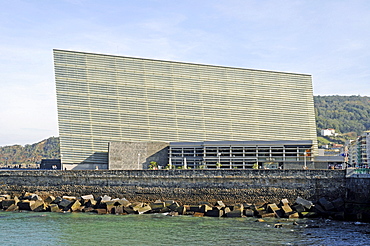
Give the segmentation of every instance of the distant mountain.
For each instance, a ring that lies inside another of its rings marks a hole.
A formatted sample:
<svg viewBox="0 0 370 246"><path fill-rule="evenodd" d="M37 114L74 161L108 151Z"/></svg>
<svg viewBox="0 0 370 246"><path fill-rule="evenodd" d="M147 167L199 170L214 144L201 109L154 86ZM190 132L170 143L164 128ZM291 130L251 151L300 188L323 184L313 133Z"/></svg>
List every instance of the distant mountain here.
<svg viewBox="0 0 370 246"><path fill-rule="evenodd" d="M43 159L49 159L60 158L60 148L59 137L51 137L34 144L22 146L20 145L16 145L0 147L0 166L5 166L17 164L32 164L40 161Z"/></svg>
<svg viewBox="0 0 370 246"><path fill-rule="evenodd" d="M339 133L356 136L361 134L364 130L370 130L370 97L364 96L314 96L315 111L316 117L316 123L318 135L320 135L320 129L333 128Z"/></svg>

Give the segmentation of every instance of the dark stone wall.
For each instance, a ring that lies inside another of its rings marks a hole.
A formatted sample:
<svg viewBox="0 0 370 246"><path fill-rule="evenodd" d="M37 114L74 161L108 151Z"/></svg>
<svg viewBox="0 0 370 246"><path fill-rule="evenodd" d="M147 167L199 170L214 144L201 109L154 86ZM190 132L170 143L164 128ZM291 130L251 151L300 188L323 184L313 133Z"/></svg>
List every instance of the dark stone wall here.
<svg viewBox="0 0 370 246"><path fill-rule="evenodd" d="M78 196L88 194L93 194L97 196L106 194L115 197L124 197L130 200L148 202L158 199L165 200L173 199L183 203L189 203L197 201L207 201L211 202L222 200L228 203L248 202L253 203L276 202L283 198L287 198L293 201L298 196L315 201L322 196L332 199L345 196L346 192L345 170L82 170L54 171L38 170L36 171L0 171L0 193L19 194L26 191L42 194L65 195L73 195Z"/></svg>
<svg viewBox="0 0 370 246"><path fill-rule="evenodd" d="M138 170L147 169L151 161L155 161L158 165L162 166L166 166L168 163L168 148L169 144L165 142L109 142L109 162L108 170Z"/></svg>

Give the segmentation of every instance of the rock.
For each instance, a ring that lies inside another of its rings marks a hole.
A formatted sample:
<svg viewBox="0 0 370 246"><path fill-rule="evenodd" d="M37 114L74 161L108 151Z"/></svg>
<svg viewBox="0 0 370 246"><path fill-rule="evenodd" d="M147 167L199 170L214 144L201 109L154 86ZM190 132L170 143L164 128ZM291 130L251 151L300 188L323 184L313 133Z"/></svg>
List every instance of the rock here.
<svg viewBox="0 0 370 246"><path fill-rule="evenodd" d="M123 214L128 214L124 211L124 207L121 205L117 206L116 206L111 209L111 213L114 214L118 214L122 215Z"/></svg>
<svg viewBox="0 0 370 246"><path fill-rule="evenodd" d="M319 199L318 202L323 208L327 211L333 210L335 208L333 204L330 201L326 200L327 199L323 197Z"/></svg>
<svg viewBox="0 0 370 246"><path fill-rule="evenodd" d="M213 208L211 209L213 210L208 210L205 214L206 216L213 217L222 217L224 215L224 211L216 207L215 207Z"/></svg>
<svg viewBox="0 0 370 246"><path fill-rule="evenodd" d="M319 215L315 212L302 212L301 214L303 218L314 218L318 216Z"/></svg>
<svg viewBox="0 0 370 246"><path fill-rule="evenodd" d="M176 210L180 215L184 215L185 212L186 214L186 207L185 206L181 206L176 209Z"/></svg>
<svg viewBox="0 0 370 246"><path fill-rule="evenodd" d="M53 203L57 204L63 200L61 197L56 197L54 201L51 203Z"/></svg>
<svg viewBox="0 0 370 246"><path fill-rule="evenodd" d="M278 223L274 225L274 228L282 228L283 226L283 224Z"/></svg>
<svg viewBox="0 0 370 246"><path fill-rule="evenodd" d="M11 195L7 194L2 194L1 196L0 194L0 199L11 199Z"/></svg>
<svg viewBox="0 0 370 246"><path fill-rule="evenodd" d="M156 202L154 203L150 203L150 208L151 206L152 210L159 211L165 207L165 203L163 202Z"/></svg>
<svg viewBox="0 0 370 246"><path fill-rule="evenodd" d="M151 211L151 207L147 204L143 205L142 207L138 207L140 208L136 211L140 214L146 213L150 211Z"/></svg>
<svg viewBox="0 0 370 246"><path fill-rule="evenodd" d="M198 212L194 212L193 216L196 217L203 217L204 215L204 213Z"/></svg>
<svg viewBox="0 0 370 246"><path fill-rule="evenodd" d="M166 207L168 207L173 204L176 203L177 205L177 202L173 200L167 200L165 201L164 202Z"/></svg>
<svg viewBox="0 0 370 246"><path fill-rule="evenodd" d="M72 203L74 204L71 204L70 208L72 212L79 211L81 211L81 203L77 200Z"/></svg>
<svg viewBox="0 0 370 246"><path fill-rule="evenodd" d="M206 213L206 212L211 210L214 209L210 206L206 204L204 204L200 206L200 212L202 213Z"/></svg>
<svg viewBox="0 0 370 246"><path fill-rule="evenodd" d="M53 196L49 196L43 201L47 204L49 204L53 202L53 200L54 202L56 198Z"/></svg>
<svg viewBox="0 0 370 246"><path fill-rule="evenodd" d="M73 196L62 196L62 199L69 200L69 201L73 201L77 200L77 197Z"/></svg>
<svg viewBox="0 0 370 246"><path fill-rule="evenodd" d="M70 205L72 205L73 201L72 201L65 199L61 198L63 199L58 203L57 203L60 208L65 211L68 210Z"/></svg>
<svg viewBox="0 0 370 246"><path fill-rule="evenodd" d="M169 216L178 216L179 214L179 213L175 211L172 211L167 214Z"/></svg>
<svg viewBox="0 0 370 246"><path fill-rule="evenodd" d="M5 211L9 212L12 211L18 211L19 209L19 207L15 204L13 204L9 206Z"/></svg>
<svg viewBox="0 0 370 246"><path fill-rule="evenodd" d="M124 207L124 212L126 212L128 214L134 214L137 212L131 208L133 207L127 206L129 207Z"/></svg>
<svg viewBox="0 0 370 246"><path fill-rule="evenodd" d="M180 207L178 203L176 202L173 203L168 206L165 207L167 207L172 211L178 211L176 210Z"/></svg>
<svg viewBox="0 0 370 246"><path fill-rule="evenodd" d="M48 207L51 212L60 212L61 211L58 206L57 204L49 204L49 207Z"/></svg>
<svg viewBox="0 0 370 246"><path fill-rule="evenodd" d="M2 209L6 210L9 207L14 204L17 204L19 201L20 200L16 197L13 198L15 199L6 199L2 201Z"/></svg>
<svg viewBox="0 0 370 246"><path fill-rule="evenodd" d="M160 211L159 209L159 213L167 213L173 211L169 208L167 207L162 208Z"/></svg>
<svg viewBox="0 0 370 246"><path fill-rule="evenodd" d="M103 214L107 214L107 210L105 209L96 209L93 211L100 215Z"/></svg>
<svg viewBox="0 0 370 246"><path fill-rule="evenodd" d="M232 210L228 207L223 207L224 214L226 214L230 212Z"/></svg>
<svg viewBox="0 0 370 246"><path fill-rule="evenodd" d="M31 205L31 211L37 212L41 212L46 210L46 206L44 202L41 200L36 200L34 204Z"/></svg>
<svg viewBox="0 0 370 246"><path fill-rule="evenodd" d="M234 209L234 210L227 213L226 212L226 217L242 217L243 213L242 214L242 210L238 209Z"/></svg>
<svg viewBox="0 0 370 246"><path fill-rule="evenodd" d="M127 199L124 198L122 198L118 200L115 202L116 207L117 205L121 205L125 207L126 207L131 205L131 201L130 203Z"/></svg>
<svg viewBox="0 0 370 246"><path fill-rule="evenodd" d="M332 203L336 210L337 209L339 211L345 210L344 209L344 204L345 204L343 199L342 198L338 198L334 200L333 199Z"/></svg>
<svg viewBox="0 0 370 246"><path fill-rule="evenodd" d="M300 213L305 211L305 207L301 204L296 204L292 206L291 205L292 210L297 212Z"/></svg>
<svg viewBox="0 0 370 246"><path fill-rule="evenodd" d="M86 200L94 200L94 196L91 194L89 195L87 195L81 196L81 199Z"/></svg>
<svg viewBox="0 0 370 246"><path fill-rule="evenodd" d="M254 215L254 211L251 209L245 209L244 211L244 215L248 217L253 217Z"/></svg>
<svg viewBox="0 0 370 246"><path fill-rule="evenodd" d="M282 206L286 205L289 205L289 201L287 199L283 199L280 201L280 205Z"/></svg>
<svg viewBox="0 0 370 246"><path fill-rule="evenodd" d="M299 218L299 214L300 213L296 212L289 215L290 220L292 218Z"/></svg>
<svg viewBox="0 0 370 246"><path fill-rule="evenodd" d="M31 207L35 202L36 201L23 200L22 201L18 203L19 210L24 210L31 211Z"/></svg>
<svg viewBox="0 0 370 246"><path fill-rule="evenodd" d="M266 221L262 219L258 219L254 222L264 222Z"/></svg>
<svg viewBox="0 0 370 246"><path fill-rule="evenodd" d="M262 218L271 217L276 217L276 214L274 213L266 213L261 215Z"/></svg>
<svg viewBox="0 0 370 246"><path fill-rule="evenodd" d="M291 213L293 211L291 207L287 204L286 204L282 206L281 207L281 208L285 214Z"/></svg>
<svg viewBox="0 0 370 246"><path fill-rule="evenodd" d="M96 199L100 202L104 202L112 200L111 199L111 197L106 195L102 196L104 197L99 197L99 199Z"/></svg>
<svg viewBox="0 0 370 246"><path fill-rule="evenodd" d="M194 215L195 212L193 211L186 211L182 214L185 215Z"/></svg>
<svg viewBox="0 0 370 246"><path fill-rule="evenodd" d="M308 209L312 209L310 208L314 205L313 204L312 202L307 200L300 197L297 197L296 201L294 202L297 204L299 204Z"/></svg>
<svg viewBox="0 0 370 246"><path fill-rule="evenodd" d="M93 199L88 199L90 200L84 200L84 206L87 207L94 207L97 203L97 201Z"/></svg>
<svg viewBox="0 0 370 246"><path fill-rule="evenodd" d="M221 201L217 201L215 205L216 206L222 207L226 207L226 205Z"/></svg>
<svg viewBox="0 0 370 246"><path fill-rule="evenodd" d="M271 213L271 212L275 212L276 210L280 210L280 208L274 203L270 204L268 204L267 207L267 211Z"/></svg>
<svg viewBox="0 0 370 246"><path fill-rule="evenodd" d="M200 212L201 212L200 209L200 205L190 205L188 210L187 208L187 211Z"/></svg>

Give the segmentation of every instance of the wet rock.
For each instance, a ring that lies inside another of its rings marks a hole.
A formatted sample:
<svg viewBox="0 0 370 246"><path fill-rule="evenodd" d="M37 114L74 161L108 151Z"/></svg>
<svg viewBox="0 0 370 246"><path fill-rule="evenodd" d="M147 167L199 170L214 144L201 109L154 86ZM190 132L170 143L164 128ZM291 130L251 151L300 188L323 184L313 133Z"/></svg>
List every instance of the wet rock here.
<svg viewBox="0 0 370 246"><path fill-rule="evenodd" d="M226 217L242 217L243 215L243 210L237 209L235 209L231 211L226 213Z"/></svg>
<svg viewBox="0 0 370 246"><path fill-rule="evenodd" d="M69 209L69 206L74 202L66 199L61 198L63 199L61 201L57 203L60 208L65 211Z"/></svg>
<svg viewBox="0 0 370 246"><path fill-rule="evenodd" d="M167 214L169 216L178 216L179 214L179 213L175 211L172 211Z"/></svg>
<svg viewBox="0 0 370 246"><path fill-rule="evenodd" d="M244 215L248 217L253 217L254 215L254 211L251 209L245 209L244 211Z"/></svg>
<svg viewBox="0 0 370 246"><path fill-rule="evenodd" d="M94 200L94 196L91 194L87 195L81 196L81 199L84 200Z"/></svg>
<svg viewBox="0 0 370 246"><path fill-rule="evenodd" d="M77 200L73 202L74 203L70 205L70 210L73 212L77 211L81 211L81 203Z"/></svg>
<svg viewBox="0 0 370 246"><path fill-rule="evenodd" d="M198 212L194 212L193 216L196 217L203 217L204 215L204 213Z"/></svg>
<svg viewBox="0 0 370 246"><path fill-rule="evenodd" d="M15 204L13 204L9 206L5 211L10 212L14 211L18 211L19 209L19 207Z"/></svg>
<svg viewBox="0 0 370 246"><path fill-rule="evenodd" d="M208 210L205 214L206 216L213 217L222 217L224 215L224 211L218 208L219 207L216 207L212 208L212 210Z"/></svg>
<svg viewBox="0 0 370 246"><path fill-rule="evenodd" d="M43 201L47 204L49 204L53 202L53 200L54 202L56 198L53 196L49 196Z"/></svg>
<svg viewBox="0 0 370 246"><path fill-rule="evenodd" d="M264 222L266 221L262 219L258 219L254 222Z"/></svg>
<svg viewBox="0 0 370 246"><path fill-rule="evenodd" d="M314 205L313 204L312 202L307 200L300 197L297 197L296 201L294 202L297 204L299 204L308 209L312 209L310 208Z"/></svg>
<svg viewBox="0 0 370 246"><path fill-rule="evenodd" d="M296 204L292 206L291 205L292 210L297 212L300 213L305 211L305 207L301 204Z"/></svg>
<svg viewBox="0 0 370 246"><path fill-rule="evenodd" d="M283 224L277 223L278 224L274 224L274 228L282 228L283 226Z"/></svg>
<svg viewBox="0 0 370 246"><path fill-rule="evenodd" d="M52 212L59 212L62 210L60 210L58 205L56 204L49 204L48 209Z"/></svg>
<svg viewBox="0 0 370 246"><path fill-rule="evenodd" d="M335 208L333 204L330 201L326 200L327 199L323 197L319 199L318 202L323 208L327 211L333 210Z"/></svg>
<svg viewBox="0 0 370 246"><path fill-rule="evenodd" d="M9 207L14 204L17 204L19 201L20 200L16 197L12 198L14 199L6 199L2 201L2 209L6 210Z"/></svg>
<svg viewBox="0 0 370 246"><path fill-rule="evenodd" d="M295 218L299 218L299 214L300 213L297 212L293 213L289 215L289 219Z"/></svg>

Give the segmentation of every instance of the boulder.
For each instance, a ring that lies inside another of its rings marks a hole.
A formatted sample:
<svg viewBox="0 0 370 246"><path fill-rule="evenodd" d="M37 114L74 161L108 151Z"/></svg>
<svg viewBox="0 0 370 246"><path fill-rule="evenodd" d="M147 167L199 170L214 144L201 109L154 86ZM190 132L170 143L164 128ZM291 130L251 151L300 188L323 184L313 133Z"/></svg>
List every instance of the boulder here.
<svg viewBox="0 0 370 246"><path fill-rule="evenodd" d="M200 205L190 205L188 209L187 207L187 211L200 212L201 212L200 207Z"/></svg>
<svg viewBox="0 0 370 246"><path fill-rule="evenodd" d="M172 211L177 211L177 209L181 206L176 202L173 203L168 206L165 207L167 207Z"/></svg>
<svg viewBox="0 0 370 246"><path fill-rule="evenodd" d="M153 208L151 209L158 212L165 207L165 203L163 202L156 202L154 203L150 203L150 207Z"/></svg>
<svg viewBox="0 0 370 246"><path fill-rule="evenodd" d="M53 202L53 200L54 202L56 198L53 196L49 196L43 201L47 204L49 204Z"/></svg>
<svg viewBox="0 0 370 246"><path fill-rule="evenodd" d="M200 206L200 212L202 213L206 213L208 211L214 209L212 207L206 204L204 204Z"/></svg>
<svg viewBox="0 0 370 246"><path fill-rule="evenodd" d="M16 206L19 201L20 200L16 197L13 198L15 199L6 199L2 201L2 209L6 210L9 207L14 204L15 204Z"/></svg>
<svg viewBox="0 0 370 246"><path fill-rule="evenodd" d="M58 206L57 204L49 204L48 208L50 211L51 212L60 212L61 211Z"/></svg>
<svg viewBox="0 0 370 246"><path fill-rule="evenodd" d="M115 200L115 204L116 206L121 205L125 207L129 206L131 205L131 201L130 203L127 199L124 198L122 198L120 199L116 201Z"/></svg>
<svg viewBox="0 0 370 246"><path fill-rule="evenodd" d="M235 209L231 211L226 213L226 217L242 217L243 215L243 210L237 209Z"/></svg>
<svg viewBox="0 0 370 246"><path fill-rule="evenodd" d="M300 213L296 212L289 215L290 220L292 218L299 218L299 214Z"/></svg>
<svg viewBox="0 0 370 246"><path fill-rule="evenodd" d="M251 209L245 209L244 211L244 215L248 217L253 217L254 215L254 211Z"/></svg>
<svg viewBox="0 0 370 246"><path fill-rule="evenodd" d="M203 217L204 215L204 213L198 212L194 212L193 216L196 217Z"/></svg>
<svg viewBox="0 0 370 246"><path fill-rule="evenodd" d="M77 200L77 197L73 196L62 196L62 199L69 200L69 201L73 201Z"/></svg>
<svg viewBox="0 0 370 246"><path fill-rule="evenodd" d="M213 217L222 217L224 215L224 211L223 210L218 208L219 207L215 207L213 208L211 209L213 210L208 210L205 214L206 216Z"/></svg>
<svg viewBox="0 0 370 246"><path fill-rule="evenodd" d="M281 206L282 211L286 214L291 213L293 211L291 207L287 204L283 204L285 205Z"/></svg>
<svg viewBox="0 0 370 246"><path fill-rule="evenodd" d="M10 212L14 211L18 211L19 209L19 207L15 204L13 204L9 206L5 211L9 211L7 212L12 211Z"/></svg>
<svg viewBox="0 0 370 246"><path fill-rule="evenodd" d="M81 199L86 200L91 200L89 199L94 200L94 196L91 194L89 195L87 195L81 196Z"/></svg>
<svg viewBox="0 0 370 246"><path fill-rule="evenodd" d="M226 207L226 205L221 201L217 201L215 204L215 206L224 207Z"/></svg>
<svg viewBox="0 0 370 246"><path fill-rule="evenodd" d="M81 211L81 203L77 200L73 202L74 203L70 205L70 209L72 212Z"/></svg>
<svg viewBox="0 0 370 246"><path fill-rule="evenodd" d="M325 200L327 199L323 197L319 199L318 202L323 208L327 211L333 210L335 208L333 204L334 203L329 202L331 201Z"/></svg>
<svg viewBox="0 0 370 246"><path fill-rule="evenodd" d="M294 202L297 204L299 204L308 209L312 209L310 208L314 205L313 204L312 202L307 200L300 197L297 197L296 201Z"/></svg>
<svg viewBox="0 0 370 246"><path fill-rule="evenodd" d="M61 201L57 203L60 208L65 211L66 211L70 208L68 207L73 204L73 201L72 201L65 199L61 198L63 199Z"/></svg>
<svg viewBox="0 0 370 246"><path fill-rule="evenodd" d="M305 211L305 207L301 204L296 204L292 206L291 205L292 210L297 212L300 213Z"/></svg>

